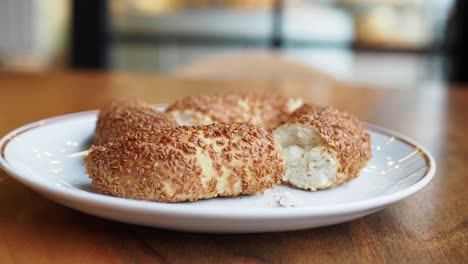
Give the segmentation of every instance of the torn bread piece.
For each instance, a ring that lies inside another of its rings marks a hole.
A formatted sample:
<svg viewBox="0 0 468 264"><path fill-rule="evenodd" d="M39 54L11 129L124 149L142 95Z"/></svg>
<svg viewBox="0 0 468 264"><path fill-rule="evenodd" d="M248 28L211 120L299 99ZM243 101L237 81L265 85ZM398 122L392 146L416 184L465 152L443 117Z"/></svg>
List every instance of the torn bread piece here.
<svg viewBox="0 0 468 264"><path fill-rule="evenodd" d="M305 105L311 110L297 109L303 114L297 115L274 131L274 137L282 147L286 164L286 174L282 177L283 182L297 188L311 190L326 189L356 178L371 156L371 147L370 136L357 118L350 114L338 110L332 107L315 106L311 107Z"/></svg>

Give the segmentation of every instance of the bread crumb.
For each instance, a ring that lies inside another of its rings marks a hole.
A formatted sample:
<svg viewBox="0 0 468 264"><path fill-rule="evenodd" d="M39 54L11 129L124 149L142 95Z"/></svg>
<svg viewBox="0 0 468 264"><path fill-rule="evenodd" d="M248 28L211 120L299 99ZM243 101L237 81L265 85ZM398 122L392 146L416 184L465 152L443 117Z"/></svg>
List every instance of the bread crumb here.
<svg viewBox="0 0 468 264"><path fill-rule="evenodd" d="M289 207L287 208L293 207L298 205L298 201L296 197L294 196L289 192L283 192L277 191L274 196L274 197L279 205L283 207Z"/></svg>

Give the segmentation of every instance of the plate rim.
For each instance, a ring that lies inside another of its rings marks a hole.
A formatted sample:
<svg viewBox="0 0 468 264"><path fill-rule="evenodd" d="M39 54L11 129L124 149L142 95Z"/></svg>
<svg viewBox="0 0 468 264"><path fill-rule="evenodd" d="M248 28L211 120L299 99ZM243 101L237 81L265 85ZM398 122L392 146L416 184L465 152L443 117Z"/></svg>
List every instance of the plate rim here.
<svg viewBox="0 0 468 264"><path fill-rule="evenodd" d="M330 216L360 212L386 206L413 195L424 187L433 179L436 169L436 164L432 155L427 149L412 139L395 131L376 125L364 122L366 128L388 136L393 137L414 148L426 160L426 170L423 176L416 183L396 192L360 201L347 202L334 205L284 208L254 208L219 210L213 210L209 207L196 208L176 207L177 203L162 203L149 201L128 199L74 189L66 190L60 187L40 181L36 181L25 173L20 173L8 161L5 153L9 143L16 137L33 129L60 122L64 120L89 115L97 115L99 110L89 110L47 118L27 124L13 130L0 139L0 168L17 181L43 195L47 193L47 197L54 197L56 202L72 200L114 209L122 210L123 206L128 211L155 213L161 215L181 217L181 216L219 218L242 219L254 219L303 217ZM155 105L155 107L165 107L165 105Z"/></svg>

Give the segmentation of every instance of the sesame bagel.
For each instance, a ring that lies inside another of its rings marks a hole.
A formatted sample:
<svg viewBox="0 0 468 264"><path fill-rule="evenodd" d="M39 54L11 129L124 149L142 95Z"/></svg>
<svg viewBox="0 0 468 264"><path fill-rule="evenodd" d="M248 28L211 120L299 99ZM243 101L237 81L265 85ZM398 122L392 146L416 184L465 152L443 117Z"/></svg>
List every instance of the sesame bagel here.
<svg viewBox="0 0 468 264"><path fill-rule="evenodd" d="M163 202L172 202L193 201L221 196L234 196L252 194L263 191L280 182L285 170L283 155L280 146L274 139L272 135L259 126L247 123L232 123L230 124L214 124L203 126L182 126L135 134L101 146L93 146L84 161L89 176L95 189L99 192L116 196L134 199L140 199Z"/></svg>
<svg viewBox="0 0 468 264"><path fill-rule="evenodd" d="M357 118L350 114L338 110L332 107L326 107L306 105L303 109L299 109L288 122L277 128L274 132L275 139L279 142L283 150L287 169L282 181L298 188L311 190L324 189L332 187L344 182L349 181L357 177L371 156L371 147L370 136Z"/></svg>
<svg viewBox="0 0 468 264"><path fill-rule="evenodd" d="M191 96L180 100L170 105L166 112L172 115L180 125L203 125L215 123L250 122L261 126L270 131L286 121L292 112L302 105L302 100L297 98L290 98L278 96L239 95L238 95L203 95L199 96Z"/></svg>
<svg viewBox="0 0 468 264"><path fill-rule="evenodd" d="M99 113L95 132L94 143L98 145L111 142L123 136L129 136L137 132L144 131L150 131L157 128L164 127L175 127L177 124L171 116L156 110L149 104L137 99L128 99L114 102L104 107Z"/></svg>

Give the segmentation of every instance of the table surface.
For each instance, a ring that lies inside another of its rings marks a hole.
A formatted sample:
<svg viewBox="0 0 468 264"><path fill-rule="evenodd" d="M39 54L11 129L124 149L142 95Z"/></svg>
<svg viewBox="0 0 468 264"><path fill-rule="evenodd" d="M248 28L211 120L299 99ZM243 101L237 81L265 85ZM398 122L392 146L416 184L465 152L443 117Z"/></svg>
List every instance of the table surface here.
<svg viewBox="0 0 468 264"><path fill-rule="evenodd" d="M87 72L58 72L54 73L0 73L0 134L3 135L21 125L52 116L98 108L110 101L127 96L140 97L152 103L167 103L187 95L250 91L302 96L306 101L333 105L357 115L363 120L401 132L421 143L434 155L437 165L437 172L431 183L415 195L376 213L350 222L321 228L290 232L232 235L184 233L119 223L84 214L54 203L23 186L0 171L0 263L200 263L269 263L390 262L446 262L459 263L468 261L468 146L468 89L461 87L419 87L409 90L385 90L322 82L274 80L198 80L118 73L110 74Z"/></svg>

